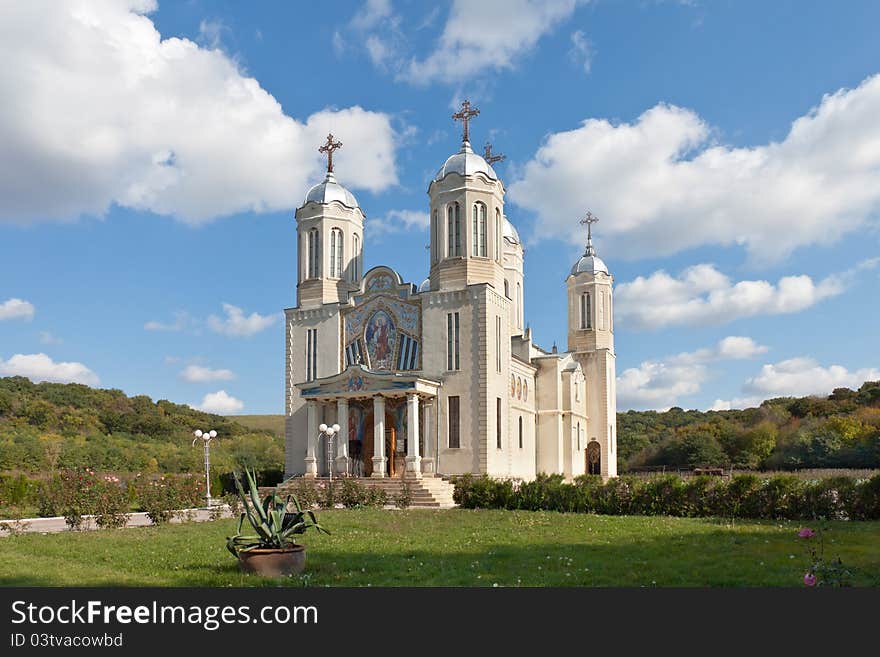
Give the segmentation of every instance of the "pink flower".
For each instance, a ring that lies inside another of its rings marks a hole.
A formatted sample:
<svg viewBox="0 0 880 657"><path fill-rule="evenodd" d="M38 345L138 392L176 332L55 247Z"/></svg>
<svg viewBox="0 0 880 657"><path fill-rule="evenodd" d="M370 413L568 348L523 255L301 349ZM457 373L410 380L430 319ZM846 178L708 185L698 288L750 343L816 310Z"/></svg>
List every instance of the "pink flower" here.
<svg viewBox="0 0 880 657"><path fill-rule="evenodd" d="M817 582L817 577L812 573L809 572L804 575L804 585L810 587L815 586Z"/></svg>
<svg viewBox="0 0 880 657"><path fill-rule="evenodd" d="M815 535L815 531L810 528L805 527L800 529L798 533L798 537L803 538L811 538Z"/></svg>

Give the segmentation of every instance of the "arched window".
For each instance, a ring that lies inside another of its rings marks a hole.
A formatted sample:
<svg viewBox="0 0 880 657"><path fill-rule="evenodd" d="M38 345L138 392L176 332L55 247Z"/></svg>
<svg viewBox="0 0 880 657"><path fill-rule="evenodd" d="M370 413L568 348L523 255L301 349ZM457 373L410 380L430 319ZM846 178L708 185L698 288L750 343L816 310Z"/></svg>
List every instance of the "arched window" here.
<svg viewBox="0 0 880 657"><path fill-rule="evenodd" d="M520 449L524 448L523 447L523 419L521 415L518 420L518 444Z"/></svg>
<svg viewBox="0 0 880 657"><path fill-rule="evenodd" d="M448 240L448 247L447 251L448 257L456 257L461 255L461 226L460 207L458 203L452 203L447 210Z"/></svg>
<svg viewBox="0 0 880 657"><path fill-rule="evenodd" d="M320 247L319 232L317 228L312 228L308 234L308 278L316 278L320 277Z"/></svg>
<svg viewBox="0 0 880 657"><path fill-rule="evenodd" d="M518 312L518 324L520 328L522 328L524 319L523 299L522 294L521 284L517 281L517 290Z"/></svg>
<svg viewBox="0 0 880 657"><path fill-rule="evenodd" d="M580 300L580 329L588 329L592 328L591 307L591 298L589 293L582 293Z"/></svg>
<svg viewBox="0 0 880 657"><path fill-rule="evenodd" d="M502 237L501 216L500 211L497 207L495 210L495 232L494 255L495 260L501 262L501 241Z"/></svg>
<svg viewBox="0 0 880 657"><path fill-rule="evenodd" d="M431 226L430 240L431 248L431 254L432 264L438 260L437 255L439 247L438 213L436 209L433 212L433 216Z"/></svg>
<svg viewBox="0 0 880 657"><path fill-rule="evenodd" d="M359 236L356 233L353 237L353 244L352 246L353 250L351 262L351 281L356 283L359 279L359 274L358 267L360 252Z"/></svg>
<svg viewBox="0 0 880 657"><path fill-rule="evenodd" d="M480 257L486 257L487 253L487 248L486 244L487 238L487 219L486 206L482 203L474 203L473 210L473 255Z"/></svg>
<svg viewBox="0 0 880 657"><path fill-rule="evenodd" d="M330 252L330 278L342 278L343 260L343 235L341 230L337 229L331 229Z"/></svg>

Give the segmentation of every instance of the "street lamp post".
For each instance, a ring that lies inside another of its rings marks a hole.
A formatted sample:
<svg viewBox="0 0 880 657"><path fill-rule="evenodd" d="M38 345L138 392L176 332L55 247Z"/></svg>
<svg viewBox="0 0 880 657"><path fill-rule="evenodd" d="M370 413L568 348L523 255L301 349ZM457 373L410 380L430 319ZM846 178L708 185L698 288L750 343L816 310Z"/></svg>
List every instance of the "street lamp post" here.
<svg viewBox="0 0 880 657"><path fill-rule="evenodd" d="M206 506L210 507L212 503L210 488L210 472L209 449L211 440L217 437L217 432L214 430L204 431L200 430L196 430L192 433L195 437L192 443L194 447L197 441L201 438L204 448L205 480L206 482Z"/></svg>
<svg viewBox="0 0 880 657"><path fill-rule="evenodd" d="M334 436L340 432L340 424L334 424L329 426L323 423L318 427L321 435L327 436L328 477L332 484L332 440Z"/></svg>

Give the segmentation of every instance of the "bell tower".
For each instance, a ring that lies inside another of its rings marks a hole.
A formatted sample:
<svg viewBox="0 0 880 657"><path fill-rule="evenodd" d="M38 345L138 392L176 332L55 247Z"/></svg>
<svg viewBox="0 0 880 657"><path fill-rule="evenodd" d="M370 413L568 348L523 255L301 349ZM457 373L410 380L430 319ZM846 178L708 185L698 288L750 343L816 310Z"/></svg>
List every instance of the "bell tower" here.
<svg viewBox="0 0 880 657"><path fill-rule="evenodd" d="M327 171L324 180L310 189L302 206L296 210L298 253L297 303L299 307L315 307L325 304L346 301L350 292L358 289L363 271L363 225L365 216L353 194L337 182L333 169L333 153L343 145L329 134L325 144L317 150L327 155Z"/></svg>
<svg viewBox="0 0 880 657"><path fill-rule="evenodd" d="M479 115L479 110L465 100L460 111L451 116L463 124L462 144L460 150L448 158L429 185L428 192L430 200L430 290L459 289L475 283L489 283L502 294L504 279L503 231L504 223L504 186L488 161L473 151L469 139L469 122ZM493 156L487 151L490 158L497 162L502 156Z"/></svg>
<svg viewBox="0 0 880 657"><path fill-rule="evenodd" d="M616 371L613 334L613 317L612 278L606 265L598 256L592 242L592 226L599 220L590 212L579 222L587 227L587 241L584 254L574 265L566 281L568 293L568 349L581 365L586 377L588 420L588 451L592 441L598 442L602 477L612 477L617 475L616 414Z"/></svg>

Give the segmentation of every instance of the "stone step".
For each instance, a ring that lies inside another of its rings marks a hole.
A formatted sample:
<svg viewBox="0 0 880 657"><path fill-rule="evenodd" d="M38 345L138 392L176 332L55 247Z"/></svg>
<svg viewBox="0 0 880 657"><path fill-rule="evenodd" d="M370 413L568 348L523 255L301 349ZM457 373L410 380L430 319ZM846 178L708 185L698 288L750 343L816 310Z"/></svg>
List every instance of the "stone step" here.
<svg viewBox="0 0 880 657"><path fill-rule="evenodd" d="M443 478L432 475L426 475L421 479L415 480L409 479L405 480L397 478L356 478L357 482L367 487L382 490L392 499L401 494L404 484L408 485L411 499L411 506L421 508L451 508L456 506L453 498L454 486ZM289 487L286 482L279 485L277 490L282 493ZM330 481L326 478L317 478L313 480L317 483L325 484ZM338 483L340 479L334 479L332 483Z"/></svg>

